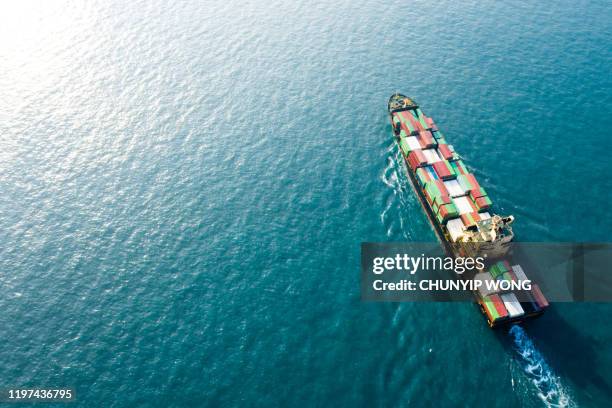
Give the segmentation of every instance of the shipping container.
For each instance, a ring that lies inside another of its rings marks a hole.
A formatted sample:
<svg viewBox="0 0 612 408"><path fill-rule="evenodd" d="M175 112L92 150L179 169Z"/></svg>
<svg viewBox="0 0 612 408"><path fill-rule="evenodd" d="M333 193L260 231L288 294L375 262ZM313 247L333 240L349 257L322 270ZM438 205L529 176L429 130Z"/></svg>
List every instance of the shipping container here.
<svg viewBox="0 0 612 408"><path fill-rule="evenodd" d="M521 281L525 281L528 280L528 279L520 265L515 265L511 267L513 268L512 269L517 278Z"/></svg>
<svg viewBox="0 0 612 408"><path fill-rule="evenodd" d="M536 302L541 309L546 308L549 306L549 302L547 300L544 296L539 287L537 284L532 284L532 290L531 292Z"/></svg>
<svg viewBox="0 0 612 408"><path fill-rule="evenodd" d="M497 278L500 274L501 273L497 265L498 264L494 264L489 268L489 272L493 278Z"/></svg>
<svg viewBox="0 0 612 408"><path fill-rule="evenodd" d="M455 218L457 219L452 219L447 222L446 226L452 242L458 242L459 238L464 235L464 226L460 218Z"/></svg>
<svg viewBox="0 0 612 408"><path fill-rule="evenodd" d="M434 169L438 175L442 180L447 180L452 179L456 177L456 175L449 164L449 162L445 160L443 160L433 164Z"/></svg>
<svg viewBox="0 0 612 408"><path fill-rule="evenodd" d="M441 161L442 160L438 155L436 150L434 149L424 149L426 150L422 150L422 151L426 158L428 164L433 165L433 164Z"/></svg>
<svg viewBox="0 0 612 408"><path fill-rule="evenodd" d="M493 294L488 297L490 298L494 305L499 318L504 318L508 316L508 312L505 307L504 304L499 295L495 294Z"/></svg>
<svg viewBox="0 0 612 408"><path fill-rule="evenodd" d="M417 108L415 113L418 120L422 127L425 129L427 128L427 124L425 120L425 116L422 111L418 108Z"/></svg>
<svg viewBox="0 0 612 408"><path fill-rule="evenodd" d="M465 196L461 196L463 197L458 197L452 198L453 202L457 208L459 212L459 214L464 214L468 213L477 212L477 208L475 208L474 204Z"/></svg>
<svg viewBox="0 0 612 408"><path fill-rule="evenodd" d="M442 144L438 143L438 149L439 155L443 158L447 160L449 160L453 159L454 155L449 148L447 144Z"/></svg>
<svg viewBox="0 0 612 408"><path fill-rule="evenodd" d="M431 181L432 180L438 180L438 177L434 170L432 166L425 166L424 169L429 173Z"/></svg>
<svg viewBox="0 0 612 408"><path fill-rule="evenodd" d="M490 298L489 296L488 296L484 298L483 305L489 321L494 322L499 319L499 316L493 302Z"/></svg>
<svg viewBox="0 0 612 408"><path fill-rule="evenodd" d="M427 164L427 161L422 151L420 150L414 150L410 152L408 157L410 166L413 170L413 172L417 168Z"/></svg>
<svg viewBox="0 0 612 408"><path fill-rule="evenodd" d="M503 301L504 305L507 310L510 317L516 317L524 315L524 311L517 299L515 293L506 293L501 295L501 300Z"/></svg>
<svg viewBox="0 0 612 408"><path fill-rule="evenodd" d="M423 186L429 181L432 179L429 173L424 166L420 168L417 168L416 173L416 175L420 185Z"/></svg>
<svg viewBox="0 0 612 408"><path fill-rule="evenodd" d="M405 156L407 156L410 152L411 150L406 140L406 138L400 138L400 147Z"/></svg>
<svg viewBox="0 0 612 408"><path fill-rule="evenodd" d="M464 224L464 225L468 226L477 225L475 224L481 220L481 219L478 213L477 212L473 212L471 213L461 214L461 218Z"/></svg>
<svg viewBox="0 0 612 408"><path fill-rule="evenodd" d="M438 140L439 143L441 138L442 140L444 137L443 133L440 131L438 130L433 133L434 137Z"/></svg>
<svg viewBox="0 0 612 408"><path fill-rule="evenodd" d="M485 210L490 208L492 204L492 201L487 197L489 196L482 196L484 197L479 197L477 198L473 201L476 206L478 209L478 211Z"/></svg>
<svg viewBox="0 0 612 408"><path fill-rule="evenodd" d="M412 150L416 150L421 149L421 147L417 137L415 136L408 136L406 140L411 151Z"/></svg>
<svg viewBox="0 0 612 408"><path fill-rule="evenodd" d="M482 282L480 286L478 287L478 291L481 297L484 298L489 295L496 293L492 285L490 289L487 285L487 281L493 281L493 278L490 273L486 272L475 274L474 279ZM448 225L455 220L450 220L447 225Z"/></svg>
<svg viewBox="0 0 612 408"><path fill-rule="evenodd" d="M462 160L455 160L450 162L451 165L453 169L457 175L465 175L469 173ZM440 140L439 143L441 144Z"/></svg>
<svg viewBox="0 0 612 408"><path fill-rule="evenodd" d="M449 193L450 197L457 197L465 195L465 192L461 187L457 180L447 180L449 181L444 181L444 184Z"/></svg>

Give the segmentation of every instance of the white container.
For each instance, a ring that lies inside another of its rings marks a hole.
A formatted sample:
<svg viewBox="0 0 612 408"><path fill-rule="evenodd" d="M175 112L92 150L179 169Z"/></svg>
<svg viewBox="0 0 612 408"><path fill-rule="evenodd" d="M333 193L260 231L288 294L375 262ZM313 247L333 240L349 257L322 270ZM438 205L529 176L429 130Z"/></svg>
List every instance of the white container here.
<svg viewBox="0 0 612 408"><path fill-rule="evenodd" d="M490 219L491 217L491 215L487 212L482 212L484 213L479 213L479 216L481 219L482 220Z"/></svg>
<svg viewBox="0 0 612 408"><path fill-rule="evenodd" d="M508 312L510 317L518 317L524 315L524 310L523 310L514 293L508 293L500 295L500 296Z"/></svg>
<svg viewBox="0 0 612 408"><path fill-rule="evenodd" d="M460 197L452 198L452 200L456 207L459 213L460 214L464 214L471 213L475 211L471 205L468 198L464 196Z"/></svg>
<svg viewBox="0 0 612 408"><path fill-rule="evenodd" d="M512 268L513 271L519 281L523 281L528 280L528 279L524 271L520 265L516 265L512 266Z"/></svg>
<svg viewBox="0 0 612 408"><path fill-rule="evenodd" d="M425 149L427 150L422 150L427 160L428 164L432 164L438 162L442 160L438 154L437 153L436 149Z"/></svg>
<svg viewBox="0 0 612 408"><path fill-rule="evenodd" d="M489 272L482 272L484 273L479 273L474 276L474 280L477 281L481 281L482 283L478 290L479 293L483 298L491 294L495 294L497 292L496 291L492 289L490 291L487 287L487 285L486 281L493 281L493 279Z"/></svg>
<svg viewBox="0 0 612 408"><path fill-rule="evenodd" d="M421 146L416 136L410 136L406 138L406 140L411 151L413 150L417 150L421 149Z"/></svg>
<svg viewBox="0 0 612 408"><path fill-rule="evenodd" d="M446 227L451 237L452 242L457 242L458 239L463 235L464 231L464 225L461 219L459 218L455 218L457 219L452 219L447 222Z"/></svg>
<svg viewBox="0 0 612 408"><path fill-rule="evenodd" d="M458 197L466 194L466 193L461 187L458 181L456 180L451 180L449 181L444 181L444 184L449 193L450 197Z"/></svg>

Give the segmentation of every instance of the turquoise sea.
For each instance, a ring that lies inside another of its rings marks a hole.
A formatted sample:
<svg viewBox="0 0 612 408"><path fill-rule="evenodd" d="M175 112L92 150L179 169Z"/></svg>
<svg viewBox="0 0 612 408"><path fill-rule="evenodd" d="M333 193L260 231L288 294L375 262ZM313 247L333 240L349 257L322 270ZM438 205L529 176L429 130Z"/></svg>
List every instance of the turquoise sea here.
<svg viewBox="0 0 612 408"><path fill-rule="evenodd" d="M612 401L612 306L601 304L561 304L523 329L491 331L473 304L370 304L359 301L359 250L361 241L429 241L435 238L402 171L385 111L388 96L397 90L412 96L437 123L486 187L499 212L515 214L518 239L525 241L611 241L612 9L607 1L508 2L398 1L155 1L124 2L28 1L0 3L0 387L74 387L79 407L220 407L253 406L473 407L610 406Z"/></svg>

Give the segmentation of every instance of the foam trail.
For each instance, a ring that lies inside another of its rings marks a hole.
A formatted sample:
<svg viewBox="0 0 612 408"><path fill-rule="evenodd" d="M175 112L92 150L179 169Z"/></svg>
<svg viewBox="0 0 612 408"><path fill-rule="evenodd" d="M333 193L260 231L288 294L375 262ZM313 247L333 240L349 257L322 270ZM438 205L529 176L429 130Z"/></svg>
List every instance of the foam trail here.
<svg viewBox="0 0 612 408"><path fill-rule="evenodd" d="M397 213L401 214L402 209L405 204L405 188L399 173L402 169L402 165L398 160L398 156L399 152L394 142L387 150L387 164L380 177L382 181L393 193L388 199L384 209L380 215L381 221L387 229L386 233L389 238L393 237L397 229L405 239L409 239L409 234L405 227L401 216L397 217ZM396 227L399 218L399 228Z"/></svg>
<svg viewBox="0 0 612 408"><path fill-rule="evenodd" d="M576 404L572 401L562 385L560 380L548 365L542 355L537 349L522 327L518 326L513 326L508 332L513 336L515 347L523 362L523 369L537 390L538 396L544 403L548 407L576 407Z"/></svg>

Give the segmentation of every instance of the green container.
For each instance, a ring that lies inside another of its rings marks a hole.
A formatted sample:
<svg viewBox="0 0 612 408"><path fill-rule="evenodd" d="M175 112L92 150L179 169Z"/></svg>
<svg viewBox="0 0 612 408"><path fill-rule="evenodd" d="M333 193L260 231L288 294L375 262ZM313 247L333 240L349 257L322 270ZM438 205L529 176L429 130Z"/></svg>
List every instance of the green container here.
<svg viewBox="0 0 612 408"><path fill-rule="evenodd" d="M410 152L411 150L407 141L405 138L400 138L400 147L404 154L405 155L407 156Z"/></svg>
<svg viewBox="0 0 612 408"><path fill-rule="evenodd" d="M420 184L423 186L426 184L429 178L429 173L424 168L420 167L421 168L417 168L416 174Z"/></svg>
<svg viewBox="0 0 612 408"><path fill-rule="evenodd" d="M421 125L422 125L424 129L426 129L428 128L426 123L424 119L424 115L420 108L417 108L416 110L417 116L418 114L417 118Z"/></svg>
<svg viewBox="0 0 612 408"><path fill-rule="evenodd" d="M434 205L438 206L446 204L442 200L442 195L440 192L440 194L434 197Z"/></svg>
<svg viewBox="0 0 612 408"><path fill-rule="evenodd" d="M441 193L436 184L431 181L427 183L425 187L426 192L428 192L430 196L431 197L435 197L441 195Z"/></svg>
<svg viewBox="0 0 612 408"><path fill-rule="evenodd" d="M464 174L468 174L468 171L461 159L455 161L451 161L450 163L453 169L457 175L458 177Z"/></svg>
<svg viewBox="0 0 612 408"><path fill-rule="evenodd" d="M451 202L450 204L447 204L448 214L449 212L449 217L457 217L459 214L458 210L454 204L454 203Z"/></svg>
<svg viewBox="0 0 612 408"><path fill-rule="evenodd" d="M495 278L500 274L500 271L497 264L493 264L495 265L492 265L489 271L492 277Z"/></svg>
<svg viewBox="0 0 612 408"><path fill-rule="evenodd" d="M500 317L496 309L493 301L491 300L489 296L488 296L484 298L484 303L485 307L494 321L500 318Z"/></svg>
<svg viewBox="0 0 612 408"><path fill-rule="evenodd" d="M496 263L496 264L498 268L501 272L502 273L508 272L507 268L506 267L502 261L500 261Z"/></svg>
<svg viewBox="0 0 612 408"><path fill-rule="evenodd" d="M480 201L485 200L485 204L484 206L480 206L476 204L476 199L472 199L472 201L479 209L486 208L490 207L492 204L492 202L488 196L483 196L478 198L476 198Z"/></svg>
<svg viewBox="0 0 612 408"><path fill-rule="evenodd" d="M457 177L457 179L464 191L467 191L472 190L473 186L464 174L459 174Z"/></svg>
<svg viewBox="0 0 612 408"><path fill-rule="evenodd" d="M450 173L452 177L455 177L457 174L458 173L454 170L449 161L445 160L443 160L443 162L446 167Z"/></svg>
<svg viewBox="0 0 612 408"><path fill-rule="evenodd" d="M405 124L408 128L411 133L414 132L414 129L411 123L409 122L411 121L406 121L402 122L405 123Z"/></svg>

